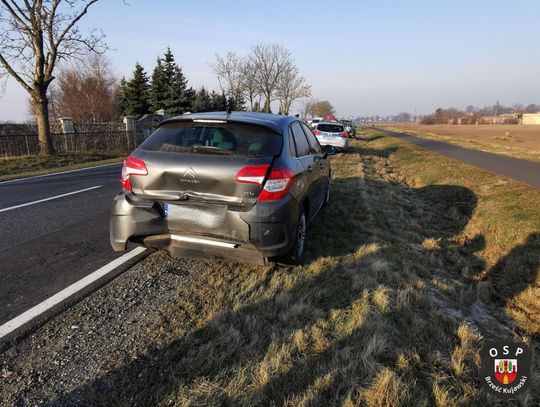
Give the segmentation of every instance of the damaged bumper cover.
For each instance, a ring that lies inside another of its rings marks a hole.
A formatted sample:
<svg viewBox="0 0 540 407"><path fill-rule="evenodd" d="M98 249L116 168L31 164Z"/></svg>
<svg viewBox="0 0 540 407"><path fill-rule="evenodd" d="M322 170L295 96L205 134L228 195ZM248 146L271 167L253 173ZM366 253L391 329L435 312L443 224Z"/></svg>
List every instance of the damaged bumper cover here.
<svg viewBox="0 0 540 407"><path fill-rule="evenodd" d="M267 258L284 255L291 247L296 226L289 219L297 219L297 210L298 204L291 195L279 201L258 203L249 208L236 208L225 205L195 202L189 201L164 203L146 200L129 193L116 195L111 209L110 226L110 242L115 251L126 251L128 240L148 247L165 250L174 256L207 257L219 258L261 264L266 264Z"/></svg>

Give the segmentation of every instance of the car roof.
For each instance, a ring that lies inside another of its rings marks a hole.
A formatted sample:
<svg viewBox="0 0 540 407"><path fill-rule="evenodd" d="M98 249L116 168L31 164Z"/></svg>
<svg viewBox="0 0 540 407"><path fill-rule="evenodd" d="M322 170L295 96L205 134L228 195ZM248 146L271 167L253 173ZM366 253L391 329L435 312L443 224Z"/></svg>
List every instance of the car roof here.
<svg viewBox="0 0 540 407"><path fill-rule="evenodd" d="M214 120L225 121L231 123L243 123L257 125L265 127L277 132L280 133L292 122L298 120L298 117L256 112L235 112L226 113L228 112L215 112L193 113L177 116L163 121L160 125L168 124L178 122L182 122L198 120Z"/></svg>

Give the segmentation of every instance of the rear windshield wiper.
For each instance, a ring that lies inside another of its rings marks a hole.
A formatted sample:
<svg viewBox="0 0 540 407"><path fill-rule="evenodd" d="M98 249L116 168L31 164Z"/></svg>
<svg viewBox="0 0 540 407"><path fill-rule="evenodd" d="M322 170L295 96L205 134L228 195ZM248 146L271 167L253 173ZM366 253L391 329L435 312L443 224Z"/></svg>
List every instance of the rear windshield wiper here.
<svg viewBox="0 0 540 407"><path fill-rule="evenodd" d="M190 152L199 152L215 154L227 154L229 155L236 154L234 151L227 149L219 147L213 146L207 146L198 144L194 144L196 145L191 146Z"/></svg>

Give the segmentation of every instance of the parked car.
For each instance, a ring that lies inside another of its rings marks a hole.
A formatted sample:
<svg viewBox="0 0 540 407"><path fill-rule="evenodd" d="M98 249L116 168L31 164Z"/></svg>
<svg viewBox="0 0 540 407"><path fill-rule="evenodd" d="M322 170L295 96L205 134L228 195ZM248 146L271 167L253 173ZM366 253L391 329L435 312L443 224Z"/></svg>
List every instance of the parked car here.
<svg viewBox="0 0 540 407"><path fill-rule="evenodd" d="M356 125L353 121L343 119L345 120L340 120L341 123L344 124L345 128L345 130L349 135L350 138L354 138L356 135Z"/></svg>
<svg viewBox="0 0 540 407"><path fill-rule="evenodd" d="M309 121L308 120L308 124L312 127L310 128L315 128L317 124L323 121L324 121L324 119L319 117L316 117Z"/></svg>
<svg viewBox="0 0 540 407"><path fill-rule="evenodd" d="M314 133L317 139L322 146L330 145L335 147L341 151L346 151L348 144L348 138L349 134L345 130L344 125L338 122L320 122L315 128Z"/></svg>
<svg viewBox="0 0 540 407"><path fill-rule="evenodd" d="M122 192L115 197L110 218L110 240L114 251L125 251L129 242L134 242L150 248L163 249L175 256L202 256L265 264L272 258L281 257L296 263L302 260L307 227L321 208L329 200L331 171L328 156L335 154L336 148L329 146L322 148L307 125L295 117L259 113L237 112L229 113L218 112L183 115L163 122L155 132L125 160L121 176Z"/></svg>

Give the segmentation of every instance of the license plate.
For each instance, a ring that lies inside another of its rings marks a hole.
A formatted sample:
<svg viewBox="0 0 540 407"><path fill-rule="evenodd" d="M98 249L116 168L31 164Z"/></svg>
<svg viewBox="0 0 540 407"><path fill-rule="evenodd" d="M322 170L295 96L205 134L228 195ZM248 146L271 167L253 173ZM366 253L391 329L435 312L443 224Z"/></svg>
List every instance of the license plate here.
<svg viewBox="0 0 540 407"><path fill-rule="evenodd" d="M333 135L331 134L325 133L324 135L323 133L323 138L326 139L332 139L333 137Z"/></svg>
<svg viewBox="0 0 540 407"><path fill-rule="evenodd" d="M175 226L182 225L187 226L194 225L198 227L215 228L222 224L227 214L227 205L213 205L193 203L187 203L182 205L168 204L164 211L168 219L169 225Z"/></svg>

